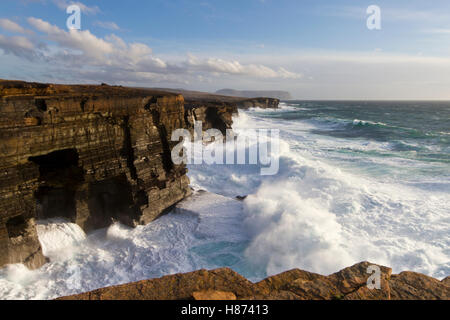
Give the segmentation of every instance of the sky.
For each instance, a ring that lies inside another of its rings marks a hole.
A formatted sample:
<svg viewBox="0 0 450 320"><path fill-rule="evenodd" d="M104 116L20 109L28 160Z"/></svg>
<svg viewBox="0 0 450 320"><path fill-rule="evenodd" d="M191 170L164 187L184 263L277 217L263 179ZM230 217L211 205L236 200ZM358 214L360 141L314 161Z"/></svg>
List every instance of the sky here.
<svg viewBox="0 0 450 320"><path fill-rule="evenodd" d="M212 92L225 88L248 90L287 90L297 99L414 100L450 100L450 1L446 0L340 0L127 0L82 1L56 0L0 0L0 78L53 83L107 83L113 85L180 88ZM78 5L81 10L81 30L68 30L66 22L70 15L65 11L70 4ZM372 5L380 7L380 29L369 29L367 8Z"/></svg>

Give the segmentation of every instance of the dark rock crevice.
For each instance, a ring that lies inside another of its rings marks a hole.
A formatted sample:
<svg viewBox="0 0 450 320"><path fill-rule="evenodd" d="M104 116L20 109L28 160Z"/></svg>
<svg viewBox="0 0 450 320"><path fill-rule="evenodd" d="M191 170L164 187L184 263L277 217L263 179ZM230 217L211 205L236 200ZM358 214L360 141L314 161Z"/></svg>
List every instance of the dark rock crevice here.
<svg viewBox="0 0 450 320"><path fill-rule="evenodd" d="M130 175L133 180L137 180L137 171L134 162L135 157L134 152L133 145L131 140L131 136L129 120L129 116L125 116L123 119L124 140L123 144L123 148L121 152L122 157L126 158L126 160L127 166L130 172Z"/></svg>

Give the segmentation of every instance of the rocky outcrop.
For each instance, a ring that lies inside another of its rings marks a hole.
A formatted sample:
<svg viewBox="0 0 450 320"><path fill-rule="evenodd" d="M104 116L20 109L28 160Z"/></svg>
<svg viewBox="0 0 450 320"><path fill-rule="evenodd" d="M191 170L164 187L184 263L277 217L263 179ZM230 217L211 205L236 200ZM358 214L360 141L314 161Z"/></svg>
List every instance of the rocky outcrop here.
<svg viewBox="0 0 450 320"><path fill-rule="evenodd" d="M62 216L78 224L86 231L107 226L114 220L132 226L148 223L190 193L185 165L173 165L169 152L174 143L169 140L173 129L186 127L183 95L158 91L106 86L71 86L31 83L16 81L0 81L0 266L11 263L23 263L32 268L37 268L45 262L35 229L35 220Z"/></svg>
<svg viewBox="0 0 450 320"><path fill-rule="evenodd" d="M280 100L272 98L255 98L251 99L248 99L240 101L237 104L238 108L242 109L255 108L278 108L278 106L280 102Z"/></svg>
<svg viewBox="0 0 450 320"><path fill-rule="evenodd" d="M171 92L184 95L185 101L185 120L189 128L193 128L194 121L202 121L204 130L215 128L221 130L224 135L227 128L230 129L232 124L232 115L238 113L238 109L261 108L278 108L280 100L275 98L266 98L262 97L246 98L235 96L229 96L212 94L203 92L191 91L180 89L163 89Z"/></svg>
<svg viewBox="0 0 450 320"><path fill-rule="evenodd" d="M291 100L292 98L291 94L290 93L286 91L274 90L248 90L246 91L230 89L223 89L216 91L216 94L221 95L240 97L250 98L265 97L273 98L283 100Z"/></svg>
<svg viewBox="0 0 450 320"><path fill-rule="evenodd" d="M214 101L205 101L187 100L185 104L185 121L188 128L193 130L195 122L201 121L203 130L207 130L213 128L220 130L225 135L227 129L231 129L233 121L232 119L232 115L237 113L237 105Z"/></svg>
<svg viewBox="0 0 450 320"><path fill-rule="evenodd" d="M236 299L249 300L255 299L262 300L368 300L440 299L445 300L450 299L450 287L446 280L440 281L418 273L404 272L398 275L391 275L391 269L383 266L378 266L380 270L380 289L371 289L366 285L370 275L367 271L369 266L375 265L368 262L362 262L327 276L317 274L297 269L291 270L265 279L257 283L252 283L237 273L228 268L223 268L210 271L203 270L182 274L169 275L161 278L142 281L104 288L81 294L60 298L64 300L158 300L187 300L191 299L204 300L232 300Z"/></svg>
<svg viewBox="0 0 450 320"><path fill-rule="evenodd" d="M219 129L225 136L226 129L231 129L233 121L231 116L238 113L238 109L245 109L257 107L260 108L278 108L279 103L279 99L265 98L242 99L234 97L226 97L207 94L196 94L191 92L189 93L184 93L185 99L185 120L188 127L192 129L194 125L195 121L202 121L204 131L211 128Z"/></svg>

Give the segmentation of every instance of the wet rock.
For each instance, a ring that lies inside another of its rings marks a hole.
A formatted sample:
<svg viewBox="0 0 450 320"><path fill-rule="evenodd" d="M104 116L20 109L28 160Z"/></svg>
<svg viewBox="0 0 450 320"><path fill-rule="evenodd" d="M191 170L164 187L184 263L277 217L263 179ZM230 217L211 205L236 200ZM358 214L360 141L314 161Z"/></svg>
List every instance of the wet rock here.
<svg viewBox="0 0 450 320"><path fill-rule="evenodd" d="M389 284L391 291L391 298L398 300L433 300L442 299L446 300L450 299L450 288L447 284L447 280L442 282L438 280L419 273L406 271L391 277Z"/></svg>

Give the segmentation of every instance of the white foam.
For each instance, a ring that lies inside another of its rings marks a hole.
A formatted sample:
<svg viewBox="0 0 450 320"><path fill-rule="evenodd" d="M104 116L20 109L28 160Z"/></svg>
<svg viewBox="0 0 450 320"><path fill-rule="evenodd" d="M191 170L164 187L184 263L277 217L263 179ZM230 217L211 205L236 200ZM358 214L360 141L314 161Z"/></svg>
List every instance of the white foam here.
<svg viewBox="0 0 450 320"><path fill-rule="evenodd" d="M42 220L37 223L37 231L44 255L49 257L65 249L69 250L69 248L86 239L86 236L84 232L77 224L71 223L63 219L51 219L49 220Z"/></svg>
<svg viewBox="0 0 450 320"><path fill-rule="evenodd" d="M39 237L45 252L51 261L39 269L31 271L21 264L10 265L0 270L0 299L48 299L87 291L102 287L157 277L180 272L187 272L203 268L216 268L226 265L240 268L239 263L247 237L242 227L242 203L235 200L207 193L198 193L180 203L174 211L145 226L139 226L133 229L116 223L108 228L96 231L86 237L79 227L71 223L60 220L42 221L38 223Z"/></svg>

